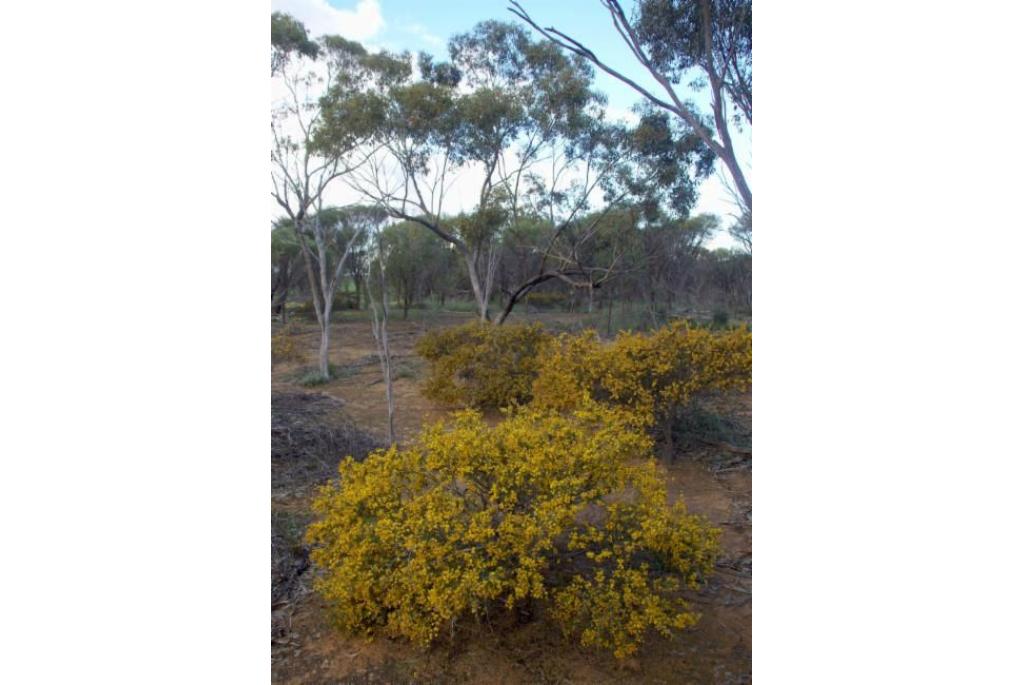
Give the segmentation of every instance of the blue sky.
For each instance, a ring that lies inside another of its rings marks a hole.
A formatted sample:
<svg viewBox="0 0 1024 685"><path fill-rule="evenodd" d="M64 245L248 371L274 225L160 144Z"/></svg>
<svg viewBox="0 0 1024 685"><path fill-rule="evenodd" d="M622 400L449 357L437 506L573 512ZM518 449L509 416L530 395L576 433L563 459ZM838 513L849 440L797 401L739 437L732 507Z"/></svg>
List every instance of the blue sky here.
<svg viewBox="0 0 1024 685"><path fill-rule="evenodd" d="M380 0L387 25L381 33L381 42L431 52L440 56L446 54L446 47L437 45L434 37L443 39L453 34L469 30L475 23L489 19L519 22L517 18L505 8L510 4L505 0L441 0L430 3L414 0ZM640 70L634 70L630 52L615 31L606 12L596 0L564 0L558 3L545 0L521 0L521 4L541 26L553 25L590 46L611 65L631 66L630 77L643 76ZM638 99L629 87L599 71L597 79L599 88L609 96L610 104L627 109ZM430 32L431 40L410 33L409 27L421 27ZM344 6L346 0L332 0L336 6Z"/></svg>
<svg viewBox="0 0 1024 685"><path fill-rule="evenodd" d="M452 35L470 30L477 23L485 20L520 21L507 10L508 0L272 0L272 9L287 12L304 22L314 36L324 33L337 33L360 41L369 47L428 52L440 57L447 57L446 40ZM607 13L598 0L519 0L521 4L541 26L554 26L584 43L606 62L659 95L658 86L637 62L616 32ZM702 184L699 202L694 211L718 214L726 224L736 209L720 179L713 176ZM624 116L641 98L632 89L597 69L596 84L608 97L611 115ZM733 134L737 154L747 170L748 181L753 185L750 136L748 132ZM714 241L714 245L730 245L732 240L723 234ZM631 3L627 0L622 4L629 11Z"/></svg>

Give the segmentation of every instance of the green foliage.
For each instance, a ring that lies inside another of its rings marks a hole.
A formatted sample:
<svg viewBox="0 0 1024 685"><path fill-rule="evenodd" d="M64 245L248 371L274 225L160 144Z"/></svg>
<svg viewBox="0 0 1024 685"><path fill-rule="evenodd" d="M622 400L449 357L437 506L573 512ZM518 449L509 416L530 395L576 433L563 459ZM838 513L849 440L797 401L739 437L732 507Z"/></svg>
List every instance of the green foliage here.
<svg viewBox="0 0 1024 685"><path fill-rule="evenodd" d="M469 245L486 245L491 238L497 233L507 220L507 212L499 206L491 205L479 209L470 214L463 214L453 218L449 222L457 235Z"/></svg>
<svg viewBox="0 0 1024 685"><path fill-rule="evenodd" d="M650 456L650 441L615 410L590 405L569 416L520 409L492 428L475 411L458 412L450 424L430 427L409 448L375 452L360 464L349 457L340 465L340 480L323 488L313 507L318 518L306 533L318 573L314 586L327 601L337 626L352 633L401 637L426 645L468 620L527 605L538 606L582 645L610 649L619 659L634 653L652 630L667 634L694 624L698 617L678 593L683 587L696 588L713 569L719 532L700 518L687 513L681 500L669 508L665 482Z"/></svg>
<svg viewBox="0 0 1024 685"><path fill-rule="evenodd" d="M403 309L403 316L421 298L430 292L446 292L453 277L455 255L449 247L423 226L410 221L403 221L387 227L382 231L381 241L384 251L387 277L390 291L395 294Z"/></svg>
<svg viewBox="0 0 1024 685"><path fill-rule="evenodd" d="M708 447L708 441L726 443L744 448L751 448L751 437L750 424L745 422L737 415L711 402L694 401L687 407L676 414L671 427L674 445L684 451Z"/></svg>
<svg viewBox="0 0 1024 685"><path fill-rule="evenodd" d="M316 42L309 39L305 26L293 17L285 13L275 11L271 16L271 44L275 54L274 58L278 66L289 54L296 53L315 59L319 53L319 47Z"/></svg>
<svg viewBox="0 0 1024 685"><path fill-rule="evenodd" d="M468 324L428 332L416 342L416 352L430 363L429 375L422 390L426 396L446 404L466 407L493 408L526 402L530 397L532 384L538 368L538 353L542 346L550 337L539 324L499 326L474 322Z"/></svg>
<svg viewBox="0 0 1024 685"><path fill-rule="evenodd" d="M588 109L590 105L603 102L603 96L592 90L593 69L585 60L565 55L546 40L532 40L530 34L517 24L491 20L479 23L469 32L454 36L448 45L453 64L461 76L464 84L483 91L498 88L521 108L522 114L506 119L564 135L573 135L591 124Z"/></svg>
<svg viewBox="0 0 1024 685"><path fill-rule="evenodd" d="M314 387L327 384L331 379L322 375L318 370L308 370L299 376L298 381L297 379L298 384L304 387Z"/></svg>
<svg viewBox="0 0 1024 685"><path fill-rule="evenodd" d="M752 0L719 0L703 3L680 0L640 0L637 9L635 29L641 43L647 52L653 67L677 83L696 68L706 69L709 64L707 38L712 41L713 66L724 80L725 89L744 109L752 109L751 79L752 59Z"/></svg>
<svg viewBox="0 0 1024 685"><path fill-rule="evenodd" d="M334 292L332 303L332 312L355 310L359 309L359 303L354 292ZM317 317L314 302L311 298L304 301L292 310L294 313L307 320L313 322L317 321Z"/></svg>
<svg viewBox="0 0 1024 685"><path fill-rule="evenodd" d="M296 378L296 382L303 387L314 387L326 384L333 380L351 375L349 371L344 367L340 367L333 364L328 364L329 369L328 376L324 377L317 368L306 369L300 372Z"/></svg>
<svg viewBox="0 0 1024 685"><path fill-rule="evenodd" d="M271 248L272 262L278 262L281 258L290 259L299 256L300 252L300 246L291 221L286 219L282 219L272 228L271 237Z"/></svg>
<svg viewBox="0 0 1024 685"><path fill-rule="evenodd" d="M699 182L710 175L714 167L715 155L696 134L681 128L676 117L670 117L666 112L646 104L637 127L629 131L627 144L634 154L634 165L621 175L623 186L638 198L647 218L654 219L660 209L664 208L680 216L685 216L696 203Z"/></svg>
<svg viewBox="0 0 1024 685"><path fill-rule="evenodd" d="M379 207L371 205L351 205L340 207L325 207L318 213L308 218L307 222L311 225L315 222L319 222L324 227L329 244L332 249L330 255L336 259L354 236L359 236L357 240L361 244L367 241L370 229L375 228L387 220L387 212ZM339 255L334 255L335 250Z"/></svg>
<svg viewBox="0 0 1024 685"><path fill-rule="evenodd" d="M360 60L360 65L376 74L388 73L388 78L378 78L374 88L356 92L347 87L333 89L321 103L322 117L314 136L314 147L320 151L345 149L354 137L368 135L379 141L402 141L402 164L410 171L425 172L426 161L440 153L457 165L475 163L492 164L495 156L515 147L527 133L534 136L530 156L539 155L539 142L561 136L575 139L592 131L598 122L595 106L604 100L592 87L593 69L583 60L567 57L544 40L532 41L528 33L515 24L490 21L477 25L472 31L452 37L449 45L450 63L436 63L428 55L419 55L420 79L413 79L410 55L367 56Z"/></svg>

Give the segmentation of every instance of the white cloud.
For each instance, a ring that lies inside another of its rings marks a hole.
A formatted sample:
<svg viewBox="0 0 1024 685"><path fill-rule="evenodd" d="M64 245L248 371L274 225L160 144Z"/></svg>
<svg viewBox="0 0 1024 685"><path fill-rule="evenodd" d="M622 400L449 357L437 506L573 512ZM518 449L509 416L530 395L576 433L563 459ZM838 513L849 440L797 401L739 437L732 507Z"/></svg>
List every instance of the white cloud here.
<svg viewBox="0 0 1024 685"><path fill-rule="evenodd" d="M272 0L272 10L288 13L303 23L313 38L328 34L339 35L352 40L363 41L372 38L381 32L385 25L380 6L379 0L358 0L353 9L339 9L332 6L325 0Z"/></svg>

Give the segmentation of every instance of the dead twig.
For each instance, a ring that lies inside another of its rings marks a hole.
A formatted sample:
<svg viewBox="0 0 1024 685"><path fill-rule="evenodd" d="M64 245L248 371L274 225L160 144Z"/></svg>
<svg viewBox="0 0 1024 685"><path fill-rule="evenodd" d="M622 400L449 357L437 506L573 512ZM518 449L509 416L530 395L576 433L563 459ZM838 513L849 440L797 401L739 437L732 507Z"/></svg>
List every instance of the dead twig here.
<svg viewBox="0 0 1024 685"><path fill-rule="evenodd" d="M752 456L752 448L744 448L722 441L710 439L702 437L696 437L697 440L705 444L723 449L727 451L739 454L748 455Z"/></svg>

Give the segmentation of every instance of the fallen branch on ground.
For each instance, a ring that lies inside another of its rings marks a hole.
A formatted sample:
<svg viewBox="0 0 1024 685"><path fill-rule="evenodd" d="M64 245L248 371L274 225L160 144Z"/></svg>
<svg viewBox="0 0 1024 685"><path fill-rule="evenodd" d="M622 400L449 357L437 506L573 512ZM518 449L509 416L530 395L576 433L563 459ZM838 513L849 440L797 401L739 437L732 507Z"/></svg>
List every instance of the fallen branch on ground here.
<svg viewBox="0 0 1024 685"><path fill-rule="evenodd" d="M705 444L723 449L732 452L752 456L752 448L744 448L726 442L699 437L696 439Z"/></svg>

